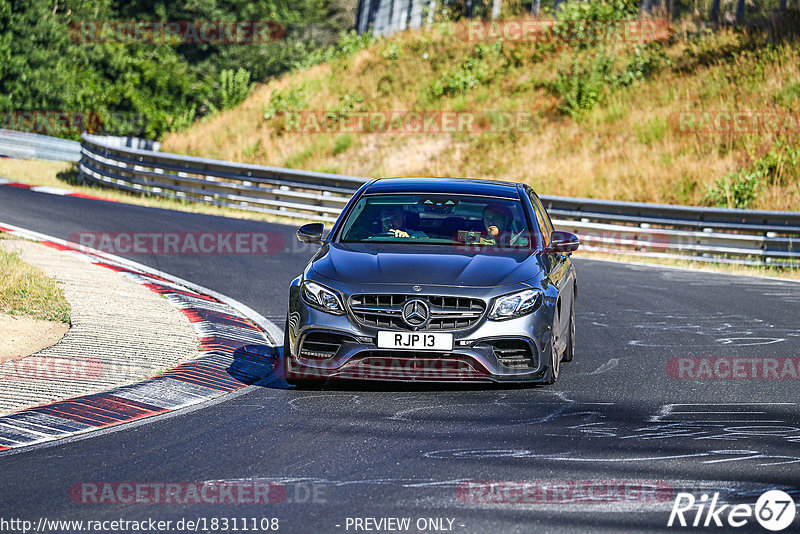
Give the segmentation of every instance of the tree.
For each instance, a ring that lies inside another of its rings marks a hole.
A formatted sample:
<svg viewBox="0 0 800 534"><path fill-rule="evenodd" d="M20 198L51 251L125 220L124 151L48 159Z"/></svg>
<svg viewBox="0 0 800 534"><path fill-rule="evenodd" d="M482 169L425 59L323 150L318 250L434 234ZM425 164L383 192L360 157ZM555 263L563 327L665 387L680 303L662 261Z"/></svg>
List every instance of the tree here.
<svg viewBox="0 0 800 534"><path fill-rule="evenodd" d="M743 24L745 19L745 0L738 0L737 4L736 15L735 19L737 24Z"/></svg>
<svg viewBox="0 0 800 534"><path fill-rule="evenodd" d="M167 131L185 126L204 115L235 104L249 93L249 80L262 81L320 57L318 49L337 42L340 32L353 28L355 0L127 0L0 0L0 112L62 111L100 114L104 122L109 116L125 117L125 129L136 124L139 131L112 131L108 133L135 134L159 137ZM173 44L136 42L96 42L69 30L72 23L115 21L276 21L286 29L286 37L282 42Z"/></svg>
<svg viewBox="0 0 800 534"><path fill-rule="evenodd" d="M719 23L720 17L720 0L713 0L711 16L711 21L716 24Z"/></svg>

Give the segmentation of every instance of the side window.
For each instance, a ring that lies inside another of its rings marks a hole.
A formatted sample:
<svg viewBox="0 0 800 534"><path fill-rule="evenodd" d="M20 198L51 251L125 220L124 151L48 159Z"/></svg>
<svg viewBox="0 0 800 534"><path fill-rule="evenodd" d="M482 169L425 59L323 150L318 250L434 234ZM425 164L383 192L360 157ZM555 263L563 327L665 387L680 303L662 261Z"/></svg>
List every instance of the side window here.
<svg viewBox="0 0 800 534"><path fill-rule="evenodd" d="M548 236L554 229L552 222L546 210L538 197L534 194L537 204L538 204L543 216L543 218L548 229Z"/></svg>
<svg viewBox="0 0 800 534"><path fill-rule="evenodd" d="M547 247L550 243L550 234L552 231L552 227L548 217L545 213L540 201L533 191L533 190L526 188L526 191L534 208L538 226L542 236L543 246Z"/></svg>

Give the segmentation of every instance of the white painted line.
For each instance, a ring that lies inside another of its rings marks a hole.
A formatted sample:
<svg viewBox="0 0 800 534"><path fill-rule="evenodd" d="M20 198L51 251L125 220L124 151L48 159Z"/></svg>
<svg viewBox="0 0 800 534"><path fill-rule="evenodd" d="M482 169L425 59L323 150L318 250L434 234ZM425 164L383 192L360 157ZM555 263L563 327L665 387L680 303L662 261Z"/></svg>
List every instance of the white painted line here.
<svg viewBox="0 0 800 534"><path fill-rule="evenodd" d="M115 391L114 396L144 403L168 410L172 410L207 401L210 394L209 389L201 386L176 380L172 380L164 378L157 378L152 381L136 384L119 391Z"/></svg>
<svg viewBox="0 0 800 534"><path fill-rule="evenodd" d="M6 421L0 421L0 428L7 428L22 435L28 434L29 435L43 437L52 437L52 434L50 434L34 430L33 429L10 423Z"/></svg>
<svg viewBox="0 0 800 534"><path fill-rule="evenodd" d="M6 419L42 427L46 429L51 429L58 432L68 433L88 427L89 425L75 421L61 418L42 413L19 412L3 417Z"/></svg>
<svg viewBox="0 0 800 534"><path fill-rule="evenodd" d="M763 411L689 411L685 412L671 412L671 415L680 414L735 414L744 415L759 414L763 414L768 413Z"/></svg>
<svg viewBox="0 0 800 534"><path fill-rule="evenodd" d="M236 326L221 324L212 324L206 321L201 321L192 324L200 337L209 337L216 336L221 334L227 338L259 345L263 343L263 333L251 328L249 329Z"/></svg>
<svg viewBox="0 0 800 534"><path fill-rule="evenodd" d="M590 374L588 375L596 375L604 373L608 371L612 370L618 366L619 360L618 358L612 358L607 362L603 364Z"/></svg>
<svg viewBox="0 0 800 534"><path fill-rule="evenodd" d="M63 196L74 193L74 191L66 189L50 186L35 186L30 189L32 191Z"/></svg>
<svg viewBox="0 0 800 534"><path fill-rule="evenodd" d="M41 434L58 436L70 433L72 431L47 426L44 422L37 424L28 420L6 417L2 420L6 424L30 430ZM46 414L39 414L44 416Z"/></svg>
<svg viewBox="0 0 800 534"><path fill-rule="evenodd" d="M201 298L188 295L176 294L168 294L164 297L176 307L184 309L189 308L202 308L217 312L228 314L232 311L233 307L227 304L223 304L206 300ZM186 290L185 286L180 290Z"/></svg>

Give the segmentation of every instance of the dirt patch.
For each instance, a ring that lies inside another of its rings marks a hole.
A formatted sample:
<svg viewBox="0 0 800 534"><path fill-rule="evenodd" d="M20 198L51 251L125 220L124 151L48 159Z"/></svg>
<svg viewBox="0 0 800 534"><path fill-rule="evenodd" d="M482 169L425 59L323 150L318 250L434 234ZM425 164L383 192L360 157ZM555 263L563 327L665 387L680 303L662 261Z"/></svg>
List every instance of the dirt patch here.
<svg viewBox="0 0 800 534"><path fill-rule="evenodd" d="M430 167L431 161L452 144L451 140L443 136L424 139L419 138L408 140L401 145L397 144L395 139L388 139L388 135L386 139L381 139L375 143L370 143L363 147L359 152L357 160L363 161L365 165L357 167L356 173L365 176L371 175L377 159L382 159L379 165L380 169L390 170L388 176L425 176L424 170Z"/></svg>
<svg viewBox="0 0 800 534"><path fill-rule="evenodd" d="M69 329L69 325L59 322L42 320L25 317L19 317L0 313L0 331L2 335L0 339L0 363L9 360L16 360L29 356L55 344L60 341Z"/></svg>

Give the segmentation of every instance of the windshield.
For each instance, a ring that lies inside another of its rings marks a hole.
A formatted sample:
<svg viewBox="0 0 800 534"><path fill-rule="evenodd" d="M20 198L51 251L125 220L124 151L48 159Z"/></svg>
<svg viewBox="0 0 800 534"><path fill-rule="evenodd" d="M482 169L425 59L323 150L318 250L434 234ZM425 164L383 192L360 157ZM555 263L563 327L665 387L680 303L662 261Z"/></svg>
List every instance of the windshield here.
<svg viewBox="0 0 800 534"><path fill-rule="evenodd" d="M516 200L467 195L439 194L391 194L387 195L368 195L359 200L342 226L340 241L348 243L383 242L417 244L466 245L481 247L497 247L520 249L539 245L538 232L530 230L537 225L530 225L520 201Z"/></svg>

